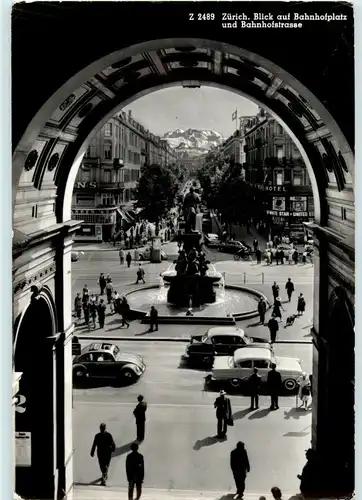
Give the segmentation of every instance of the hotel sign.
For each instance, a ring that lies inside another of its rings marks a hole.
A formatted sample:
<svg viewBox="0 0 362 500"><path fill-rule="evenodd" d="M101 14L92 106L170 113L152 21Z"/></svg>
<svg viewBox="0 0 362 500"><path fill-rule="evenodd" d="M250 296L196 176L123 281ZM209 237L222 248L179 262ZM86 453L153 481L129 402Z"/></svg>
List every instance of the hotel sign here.
<svg viewBox="0 0 362 500"><path fill-rule="evenodd" d="M288 191L287 190L286 186L282 185L272 185L256 184L256 187L260 190L267 191L265 192L280 193L285 193Z"/></svg>

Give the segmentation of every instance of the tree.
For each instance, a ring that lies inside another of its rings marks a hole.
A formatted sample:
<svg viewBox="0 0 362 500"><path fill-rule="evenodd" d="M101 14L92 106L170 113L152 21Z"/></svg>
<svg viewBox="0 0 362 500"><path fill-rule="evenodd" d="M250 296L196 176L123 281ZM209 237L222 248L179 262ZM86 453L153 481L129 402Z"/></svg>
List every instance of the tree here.
<svg viewBox="0 0 362 500"><path fill-rule="evenodd" d="M158 234L160 220L172 207L179 189L179 181L170 168L154 164L143 167L141 171L141 176L137 184L136 193L136 198L135 207L142 209L145 217L152 222L156 222L156 234Z"/></svg>
<svg viewBox="0 0 362 500"><path fill-rule="evenodd" d="M203 200L209 208L218 208L219 200L219 189L222 177L228 166L228 161L220 150L212 150L206 155L204 164L202 166L198 171L198 177L203 193Z"/></svg>

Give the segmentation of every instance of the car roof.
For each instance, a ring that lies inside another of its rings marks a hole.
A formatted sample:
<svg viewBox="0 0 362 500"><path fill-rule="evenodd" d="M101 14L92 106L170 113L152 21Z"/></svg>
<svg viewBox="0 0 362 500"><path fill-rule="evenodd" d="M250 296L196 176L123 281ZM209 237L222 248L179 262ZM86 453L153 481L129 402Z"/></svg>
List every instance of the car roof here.
<svg viewBox="0 0 362 500"><path fill-rule="evenodd" d="M219 327L214 327L209 329L207 333L208 337L210 337L216 335L226 335L224 336L239 335L244 336L245 332L241 329L234 326L223 326Z"/></svg>
<svg viewBox="0 0 362 500"><path fill-rule="evenodd" d="M268 361L272 359L272 352L270 348L266 347L246 347L238 349L234 352L234 360L237 362L250 359L264 359Z"/></svg>
<svg viewBox="0 0 362 500"><path fill-rule="evenodd" d="M101 343L92 343L87 346L83 349L82 350L82 354L86 353L87 352L95 352L93 351L100 352L113 352L115 346L113 344L109 343L103 343L99 342Z"/></svg>

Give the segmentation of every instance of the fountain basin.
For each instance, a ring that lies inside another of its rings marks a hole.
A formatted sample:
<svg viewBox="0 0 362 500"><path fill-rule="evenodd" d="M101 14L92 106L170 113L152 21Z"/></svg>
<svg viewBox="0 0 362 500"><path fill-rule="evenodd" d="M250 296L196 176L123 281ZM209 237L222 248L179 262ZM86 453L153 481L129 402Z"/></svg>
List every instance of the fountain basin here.
<svg viewBox="0 0 362 500"><path fill-rule="evenodd" d="M258 316L257 304L260 297L263 297L267 304L269 304L265 296L258 291L250 288L234 285L227 285L222 290L217 286L214 287L216 294L216 302L209 304L205 304L197 307L193 307L193 316L185 316L189 307L181 307L172 305L167 302L167 294L169 289L167 286L161 287L154 284L134 289L124 293L128 302L133 316L142 319L142 323L149 323L149 309L153 304L158 311L159 323L178 324L186 323L190 324L207 324L226 325L235 324L235 320L249 319Z"/></svg>

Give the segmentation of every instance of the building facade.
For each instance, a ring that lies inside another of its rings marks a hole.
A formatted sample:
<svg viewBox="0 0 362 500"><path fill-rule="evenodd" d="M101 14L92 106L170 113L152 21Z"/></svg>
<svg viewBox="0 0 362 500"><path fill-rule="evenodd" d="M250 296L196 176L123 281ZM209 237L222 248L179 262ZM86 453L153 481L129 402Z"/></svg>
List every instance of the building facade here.
<svg viewBox="0 0 362 500"><path fill-rule="evenodd" d="M254 190L255 212L255 218L269 229L273 235L278 234L288 234L294 239L303 240L304 230L303 222L312 222L314 218L314 202L311 184L306 167L299 151L292 139L277 121L266 113L257 116L254 125L245 130L244 136L246 160L243 166L245 170L245 180L253 186Z"/></svg>
<svg viewBox="0 0 362 500"><path fill-rule="evenodd" d="M78 172L74 188L72 202L72 220L84 221L75 236L75 240L92 241L111 241L122 228L127 228L134 220L133 205L137 183L141 175L142 168L153 163L164 165L175 163L177 159L172 149L167 143L148 131L132 117L132 111L122 112L108 121L94 139L88 148Z"/></svg>

